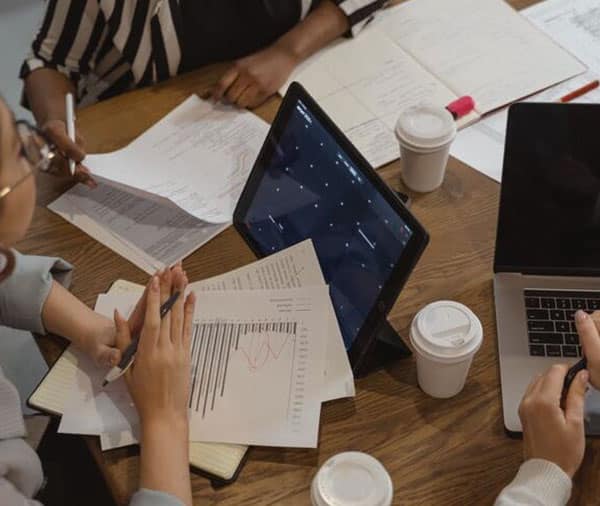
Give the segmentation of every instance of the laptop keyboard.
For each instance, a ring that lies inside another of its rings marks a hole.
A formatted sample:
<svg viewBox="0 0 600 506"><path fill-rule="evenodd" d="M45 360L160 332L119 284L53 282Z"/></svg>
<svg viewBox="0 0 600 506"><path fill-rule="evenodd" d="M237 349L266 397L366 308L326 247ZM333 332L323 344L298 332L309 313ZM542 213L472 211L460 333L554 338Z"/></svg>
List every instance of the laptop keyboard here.
<svg viewBox="0 0 600 506"><path fill-rule="evenodd" d="M575 312L580 309L590 313L600 309L600 292L585 292L545 290L524 290L527 319L529 346L529 355L534 356L561 357L581 357L581 349L574 319Z"/></svg>

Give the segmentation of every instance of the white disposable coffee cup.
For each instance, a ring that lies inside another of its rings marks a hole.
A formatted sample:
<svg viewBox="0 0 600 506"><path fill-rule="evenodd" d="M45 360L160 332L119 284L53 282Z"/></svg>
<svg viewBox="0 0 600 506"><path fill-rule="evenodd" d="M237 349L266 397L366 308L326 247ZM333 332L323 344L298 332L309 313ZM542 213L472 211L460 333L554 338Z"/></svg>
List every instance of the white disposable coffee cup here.
<svg viewBox="0 0 600 506"><path fill-rule="evenodd" d="M481 322L471 310L460 303L449 301L439 301L426 306L415 317L410 328L410 339L416 354L418 383L421 389L432 397L441 398L448 398L457 394L463 389L473 357L482 344L483 334Z"/></svg>
<svg viewBox="0 0 600 506"><path fill-rule="evenodd" d="M321 467L314 478L311 487L311 502L313 506L391 506L393 497L393 486L390 476L382 464L372 456L361 452L345 452L336 455L327 460Z"/></svg>
<svg viewBox="0 0 600 506"><path fill-rule="evenodd" d="M455 137L457 132L455 120L446 108L429 104L417 104L409 107L402 111L397 122L395 132L400 144L402 171L402 178L409 189L419 192L430 192L441 186L444 178L451 144Z"/></svg>

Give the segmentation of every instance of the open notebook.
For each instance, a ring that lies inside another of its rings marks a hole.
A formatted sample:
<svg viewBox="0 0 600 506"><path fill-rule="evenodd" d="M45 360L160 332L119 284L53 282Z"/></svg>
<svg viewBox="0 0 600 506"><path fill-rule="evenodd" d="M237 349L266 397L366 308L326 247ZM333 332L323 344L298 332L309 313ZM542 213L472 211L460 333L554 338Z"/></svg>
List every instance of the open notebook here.
<svg viewBox="0 0 600 506"><path fill-rule="evenodd" d="M472 95L477 109L458 123L459 128L475 121L482 115L583 72L586 67L502 0L412 0L385 10L356 38L338 41L317 53L298 67L281 91L282 96L292 81L299 81L323 108L374 167L379 167L399 157L399 146L394 134L395 124L402 109L417 102L427 101L443 107L462 95Z"/></svg>
<svg viewBox="0 0 600 506"><path fill-rule="evenodd" d="M248 447L244 445L190 442L190 465L212 480L222 483L229 483L235 480L244 462ZM77 356L67 348L53 366L29 398L27 403L34 408L58 416L62 415L68 392L73 384L77 367ZM136 443L129 433L121 434L107 434L101 436L102 447L116 447ZM125 281L119 280L112 285L110 293L135 291L141 293L144 287Z"/></svg>

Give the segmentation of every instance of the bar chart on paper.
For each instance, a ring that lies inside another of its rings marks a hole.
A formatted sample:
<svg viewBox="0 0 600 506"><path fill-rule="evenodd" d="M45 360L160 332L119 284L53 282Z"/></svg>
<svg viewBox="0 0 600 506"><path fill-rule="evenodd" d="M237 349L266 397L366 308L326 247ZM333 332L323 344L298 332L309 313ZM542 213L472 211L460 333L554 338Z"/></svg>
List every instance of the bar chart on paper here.
<svg viewBox="0 0 600 506"><path fill-rule="evenodd" d="M329 299L327 286L294 289L198 293L199 298L191 345L191 380L189 404L191 440L195 441L300 447L315 447L318 440L318 430L325 366L326 336L328 325L327 303ZM235 318L231 317L233 306L237 314Z"/></svg>
<svg viewBox="0 0 600 506"><path fill-rule="evenodd" d="M232 378L243 376L254 377L259 382L259 376L268 368L284 368L290 371L288 389L288 416L290 416L293 405L300 400L304 385L304 378L302 373L295 376L293 372L306 370L306 341L306 334L298 336L298 321L277 321L229 322L216 321L196 323L193 328L192 351L192 382L189 408L203 419L219 408L219 403L228 393L227 389L228 381L236 381ZM296 355L296 341L299 337L301 341ZM235 363L235 370L229 363Z"/></svg>

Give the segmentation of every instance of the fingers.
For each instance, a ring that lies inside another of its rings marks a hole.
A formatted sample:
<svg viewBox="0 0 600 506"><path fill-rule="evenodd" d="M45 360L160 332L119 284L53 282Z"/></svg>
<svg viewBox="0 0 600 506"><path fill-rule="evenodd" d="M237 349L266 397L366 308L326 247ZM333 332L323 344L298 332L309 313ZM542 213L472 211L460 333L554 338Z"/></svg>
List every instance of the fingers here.
<svg viewBox="0 0 600 506"><path fill-rule="evenodd" d="M93 177L89 168L82 164L77 164L76 167L74 176L75 180L86 185L87 186L92 189L96 188L98 185Z"/></svg>
<svg viewBox="0 0 600 506"><path fill-rule="evenodd" d="M234 66L230 67L216 85L212 93L213 99L217 102L221 101L232 84L235 82L239 75L238 69Z"/></svg>
<svg viewBox="0 0 600 506"><path fill-rule="evenodd" d="M257 100L258 91L255 85L249 85L243 92L240 96L237 101L237 106L241 108L248 108L253 107Z"/></svg>
<svg viewBox="0 0 600 506"><path fill-rule="evenodd" d="M63 156L76 162L81 162L86 156L85 150L79 145L71 140L68 135L65 123L60 120L50 120L44 125L43 130L46 135L52 140Z"/></svg>
<svg viewBox="0 0 600 506"><path fill-rule="evenodd" d="M172 293L172 273L170 268L164 268L160 275L160 304L161 306L168 300ZM171 322L171 315L172 311L168 311L162 319L160 326L160 331L159 344L170 344L171 342L170 336Z"/></svg>
<svg viewBox="0 0 600 506"><path fill-rule="evenodd" d="M587 359L590 365L600 365L600 335L597 327L592 318L588 314L580 310L576 313L575 318L576 324L580 339L583 349L584 355Z"/></svg>
<svg viewBox="0 0 600 506"><path fill-rule="evenodd" d="M139 348L142 349L147 347L154 348L157 344L159 339L161 322L160 317L160 282L158 276L153 276L147 295L143 329L140 336L140 341Z"/></svg>
<svg viewBox="0 0 600 506"><path fill-rule="evenodd" d="M173 270L173 293L178 292L180 294L171 311L171 325L170 336L172 343L179 346L182 344L183 338L184 307L185 299L186 279L181 267L177 266Z"/></svg>
<svg viewBox="0 0 600 506"><path fill-rule="evenodd" d="M133 311L130 316L129 321L129 328L132 334L136 334L140 332L143 326L146 309L146 303L149 289L153 279L151 276L146 286L143 294L137 303Z"/></svg>
<svg viewBox="0 0 600 506"><path fill-rule="evenodd" d="M191 344L192 331L192 327L194 316L195 311L196 297L193 291L187 297L185 302L184 311L183 334L183 346L184 350L190 350Z"/></svg>
<svg viewBox="0 0 600 506"><path fill-rule="evenodd" d="M560 406L560 404L565 378L569 368L567 364L556 364L551 367L544 376L540 387L539 394L543 400L556 406Z"/></svg>
<svg viewBox="0 0 600 506"><path fill-rule="evenodd" d="M229 88L225 94L225 98L229 103L238 105L238 101L241 96L250 85L248 81L245 77L240 75L236 80Z"/></svg>
<svg viewBox="0 0 600 506"><path fill-rule="evenodd" d="M128 322L125 320L116 308L114 311L114 321L116 330L116 334L115 338L116 342L116 346L119 350L124 351L131 342L131 334Z"/></svg>
<svg viewBox="0 0 600 506"><path fill-rule="evenodd" d="M576 376L568 392L565 405L565 413L567 421L579 425L583 424L584 420L584 412L585 396L589 378L589 372L586 370L581 370Z"/></svg>

